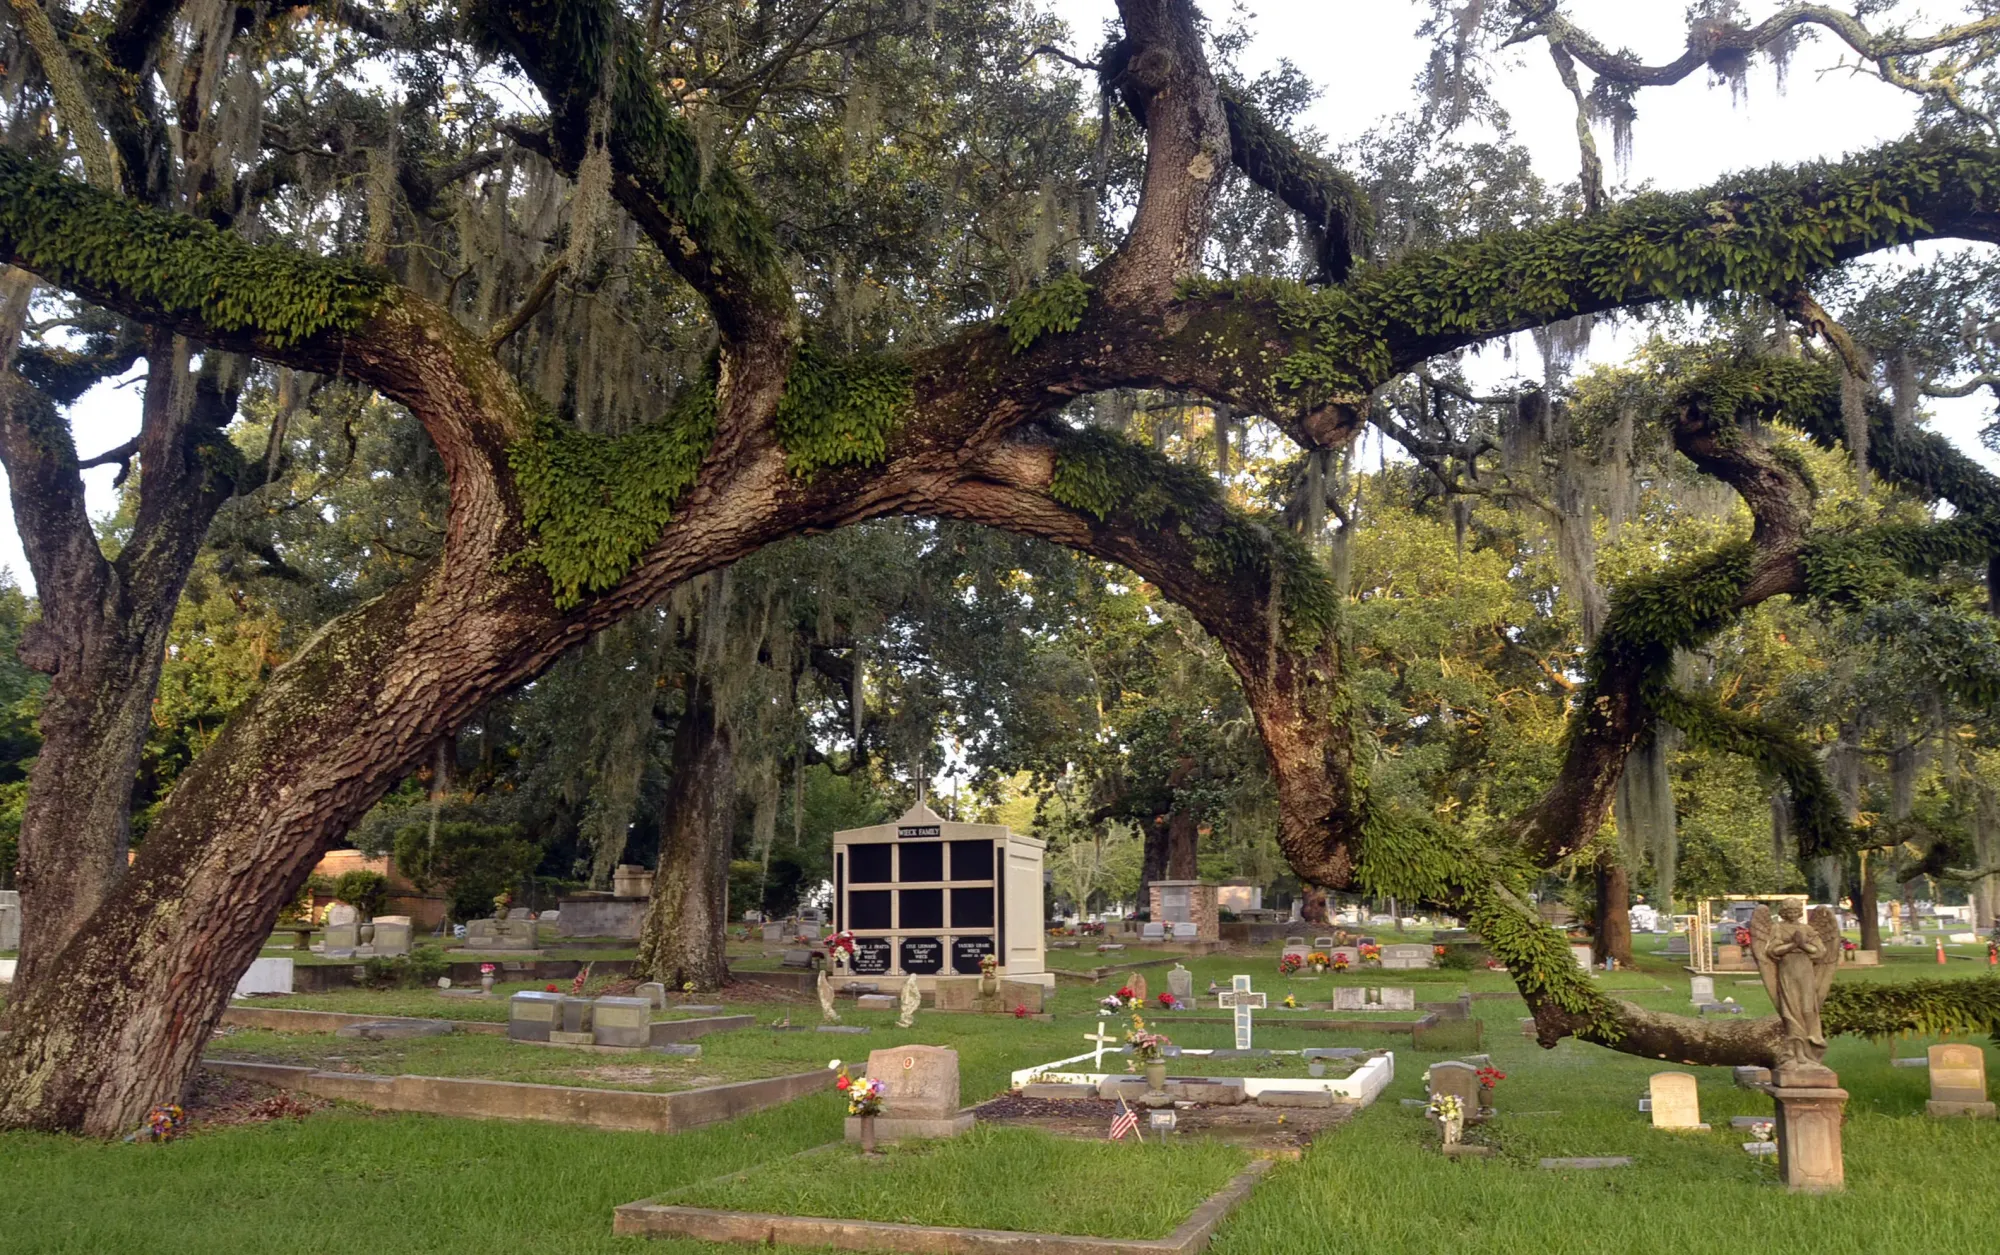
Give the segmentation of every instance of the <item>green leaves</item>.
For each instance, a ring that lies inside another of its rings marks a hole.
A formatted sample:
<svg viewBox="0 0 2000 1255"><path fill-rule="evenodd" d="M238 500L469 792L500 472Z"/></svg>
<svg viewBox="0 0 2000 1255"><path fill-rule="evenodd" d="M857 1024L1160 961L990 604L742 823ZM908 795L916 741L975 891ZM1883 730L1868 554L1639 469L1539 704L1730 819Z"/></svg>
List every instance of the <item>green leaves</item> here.
<svg viewBox="0 0 2000 1255"><path fill-rule="evenodd" d="M46 280L114 306L173 321L192 322L219 335L251 333L282 349L329 331L357 329L387 300L392 287L383 275L355 263L311 258L288 249L252 245L203 221L151 210L61 176L9 149L0 149L0 249Z"/></svg>
<svg viewBox="0 0 2000 1255"><path fill-rule="evenodd" d="M1024 352L1045 334L1071 332L1079 325L1089 303L1091 288L1078 274L1066 273L1025 293L1010 304L997 320L1008 331L1010 348L1015 355Z"/></svg>
<svg viewBox="0 0 2000 1255"><path fill-rule="evenodd" d="M523 521L535 542L522 554L549 573L558 607L574 607L585 595L614 587L660 537L679 499L692 484L715 433L715 397L712 383L692 381L668 418L615 439L581 432L546 411L537 416L530 436L510 449L510 462L522 501Z"/></svg>
<svg viewBox="0 0 2000 1255"><path fill-rule="evenodd" d="M787 468L801 479L810 480L819 470L847 465L864 466L881 462L886 457L889 439L909 407L912 398L911 373L907 365L886 356L862 355L838 358L808 345L800 350L776 413L776 433L787 454Z"/></svg>

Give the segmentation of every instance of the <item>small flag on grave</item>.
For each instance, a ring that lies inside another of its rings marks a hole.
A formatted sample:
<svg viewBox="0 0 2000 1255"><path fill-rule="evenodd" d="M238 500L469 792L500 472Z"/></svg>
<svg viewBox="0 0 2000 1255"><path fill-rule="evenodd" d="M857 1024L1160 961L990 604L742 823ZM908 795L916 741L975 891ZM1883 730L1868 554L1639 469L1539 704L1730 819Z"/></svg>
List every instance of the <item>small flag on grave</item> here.
<svg viewBox="0 0 2000 1255"><path fill-rule="evenodd" d="M1129 1107L1121 1096L1119 1113L1112 1122L1109 1134L1109 1140L1121 1140L1128 1132L1137 1136L1138 1114Z"/></svg>

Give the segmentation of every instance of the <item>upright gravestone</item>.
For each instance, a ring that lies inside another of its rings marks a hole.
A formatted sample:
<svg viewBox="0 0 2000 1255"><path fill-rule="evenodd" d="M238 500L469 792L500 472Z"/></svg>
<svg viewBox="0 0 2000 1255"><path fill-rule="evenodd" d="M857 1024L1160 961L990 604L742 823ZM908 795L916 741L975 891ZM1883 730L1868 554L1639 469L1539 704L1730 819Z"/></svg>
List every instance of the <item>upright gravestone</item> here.
<svg viewBox="0 0 2000 1255"><path fill-rule="evenodd" d="M1657 1129L1682 1130L1706 1130L1708 1126L1700 1120L1697 1080L1692 1074L1681 1072L1659 1072L1651 1075L1649 1086L1650 1108L1653 1127Z"/></svg>
<svg viewBox="0 0 2000 1255"><path fill-rule="evenodd" d="M1409 970L1429 968L1432 964L1434 957L1433 947L1425 944L1398 943L1381 946L1381 966L1386 970Z"/></svg>
<svg viewBox="0 0 2000 1255"><path fill-rule="evenodd" d="M11 952L20 948L22 918L19 892L15 890L0 890L0 951Z"/></svg>
<svg viewBox="0 0 2000 1255"><path fill-rule="evenodd" d="M360 926L356 923L330 923L324 931L323 955L328 958L350 958L359 946Z"/></svg>
<svg viewBox="0 0 2000 1255"><path fill-rule="evenodd" d="M510 999L507 1036L512 1040L543 1042L549 1041L551 1031L559 1027L563 996L559 993L540 991L523 991L515 993Z"/></svg>
<svg viewBox="0 0 2000 1255"><path fill-rule="evenodd" d="M1383 987L1378 990L1380 1008L1384 1010L1410 1011L1415 1009L1415 989L1410 987Z"/></svg>
<svg viewBox="0 0 2000 1255"><path fill-rule="evenodd" d="M1481 1085L1475 1066L1461 1061L1453 1060L1433 1064L1426 1072L1426 1082L1429 1093L1434 1098L1448 1094L1458 1098L1461 1112L1468 1121L1476 1119L1482 1109Z"/></svg>
<svg viewBox="0 0 2000 1255"><path fill-rule="evenodd" d="M1147 1003L1149 990L1147 981L1143 973L1133 972L1124 984L1131 989L1134 1002L1143 1008Z"/></svg>
<svg viewBox="0 0 2000 1255"><path fill-rule="evenodd" d="M868 1063L868 1077L883 1083L882 1111L876 1119L876 1138L881 1141L954 1137L970 1130L974 1120L972 1113L959 1111L959 1062L956 1050L942 1047L911 1045L870 1052ZM859 1118L849 1117L844 1135L848 1141L860 1141Z"/></svg>
<svg viewBox="0 0 2000 1255"><path fill-rule="evenodd" d="M1337 1011L1362 1011L1367 1009L1366 998L1366 989L1360 986L1336 986L1333 990L1333 1009Z"/></svg>
<svg viewBox="0 0 2000 1255"><path fill-rule="evenodd" d="M326 911L324 921L328 926L359 925L359 914L356 908L346 903L336 902L329 905Z"/></svg>
<svg viewBox="0 0 2000 1255"><path fill-rule="evenodd" d="M661 982L646 982L638 985L634 992L634 996L647 999L653 1009L662 1011L666 1006L666 986Z"/></svg>
<svg viewBox="0 0 2000 1255"><path fill-rule="evenodd" d="M411 952L412 926L407 917L378 918L373 921L374 934L373 946L376 957L394 957L407 955Z"/></svg>
<svg viewBox="0 0 2000 1255"><path fill-rule="evenodd" d="M1168 991L1178 1002L1191 1004L1194 996L1194 975L1182 965L1177 963L1167 976Z"/></svg>
<svg viewBox="0 0 2000 1255"><path fill-rule="evenodd" d="M1979 1046L1959 1043L1931 1046L1928 1052L1931 1093L1926 1109L1931 1116L1951 1116L1962 1115L1991 1118L1995 1115L1997 1105L1987 1100L1984 1053Z"/></svg>
<svg viewBox="0 0 2000 1255"><path fill-rule="evenodd" d="M1358 947L1350 946L1336 946L1327 951L1329 959L1334 961L1337 969L1339 960L1343 957L1347 960L1347 969L1352 970L1358 968L1361 963L1360 953Z"/></svg>
<svg viewBox="0 0 2000 1255"><path fill-rule="evenodd" d="M650 1004L648 999L633 997L601 997L595 1000L591 1016L593 1045L640 1049L650 1043Z"/></svg>
<svg viewBox="0 0 2000 1255"><path fill-rule="evenodd" d="M1716 1001L1714 978L1708 975L1694 975L1691 979L1691 1002L1697 1005L1705 1005Z"/></svg>

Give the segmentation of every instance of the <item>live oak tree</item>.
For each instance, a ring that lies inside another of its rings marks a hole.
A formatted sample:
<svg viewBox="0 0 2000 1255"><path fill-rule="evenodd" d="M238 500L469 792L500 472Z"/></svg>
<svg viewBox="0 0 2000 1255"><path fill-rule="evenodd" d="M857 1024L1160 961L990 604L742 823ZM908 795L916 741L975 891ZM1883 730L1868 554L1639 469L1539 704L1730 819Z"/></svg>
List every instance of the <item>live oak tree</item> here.
<svg viewBox="0 0 2000 1255"><path fill-rule="evenodd" d="M1971 122L1831 165L1732 178L1711 189L1586 206L1596 211L1371 259L1367 202L1354 179L1293 144L1215 72L1188 0L1123 0L1123 37L1097 61L1106 87L1144 134L1144 166L1123 238L986 316L964 303L928 337L854 351L803 302L772 212L736 159L766 116L732 103L786 88L787 42L694 97L678 68L736 55L702 37L724 19L704 6L632 14L605 0L476 3L424 30L427 44L490 51L540 95L542 117L496 120L511 145L577 181L577 199L615 204L666 285L713 328L712 366L689 371L658 418L615 436L574 422L582 362L508 349L563 281L552 260L585 269L589 250L459 282L411 265L395 280L367 261L408 226L379 213L342 256L313 256L223 231L198 179L183 196L146 196L120 181L174 165L147 66L178 8L126 5L108 28L73 22L68 39L103 42L85 81L40 41L52 107L30 146L0 150L0 253L24 272L146 331L200 342L205 365L240 354L275 367L356 381L403 405L423 426L444 468L450 499L439 555L417 575L325 625L182 775L126 874L36 887L50 917L74 921L9 1003L0 1123L113 1134L184 1084L231 987L323 850L461 722L576 644L685 582L783 537L900 512L965 519L1047 539L1126 565L1184 608L1221 643L1261 733L1278 799L1281 849L1303 879L1447 906L1465 915L1513 970L1547 1044L1571 1034L1635 1053L1715 1063L1769 1059L1771 1023L1709 1024L1643 1011L1595 992L1519 896L1524 873L1568 857L1599 830L1627 754L1660 718L1697 743L1750 756L1785 781L1805 854L1839 851L1855 836L1816 762L1791 732L1674 685L1670 660L1772 597L1866 602L1895 571L1984 562L1993 551L2000 490L1966 458L1853 386L1866 370L1806 288L1814 276L1857 256L1924 238L2000 239L2000 157ZM1277 522L1230 507L1210 480L1115 435L1062 420L1072 399L1116 387L1177 391L1259 416L1308 449L1344 449L1368 420L1376 392L1433 358L1494 337L1606 310L1740 295L1773 300L1815 341L1796 355L1717 355L1676 391L1668 418L1677 450L1743 497L1753 530L1612 590L1553 786L1513 819L1505 848L1474 844L1434 817L1374 799L1350 724L1341 601L1319 560ZM1852 448L1874 475L1956 510L1948 520L1830 532L1814 527L1812 491L1776 423ZM1311 236L1309 280L1202 274L1203 246L1232 168L1303 217ZM1871 1030L1994 1019L1987 981L1873 1001L1849 991L1828 1012L1834 1027ZM435 197L436 169L383 156L387 140L440 134L442 87L366 137L354 186ZM1570 76L1579 62L1615 87L1672 77L1599 49L1542 5L1515 16ZM788 28L819 57L928 35L893 23L898 3L829 41L787 5L759 6L759 49ZM1846 33L1857 21L1804 7L1779 28L1704 19L1683 73L1752 51L1806 20ZM1910 78L1912 57L1975 44L1992 18L1923 42L1861 40L1886 75ZM399 36L394 23L345 6L334 15L366 39ZM24 826L23 860L62 856L53 833ZM1070 191L1101 185L1086 163L1062 176ZM644 352L610 359L663 382ZM121 678L102 686L125 701L144 686ZM50 571L97 570L94 552Z"/></svg>

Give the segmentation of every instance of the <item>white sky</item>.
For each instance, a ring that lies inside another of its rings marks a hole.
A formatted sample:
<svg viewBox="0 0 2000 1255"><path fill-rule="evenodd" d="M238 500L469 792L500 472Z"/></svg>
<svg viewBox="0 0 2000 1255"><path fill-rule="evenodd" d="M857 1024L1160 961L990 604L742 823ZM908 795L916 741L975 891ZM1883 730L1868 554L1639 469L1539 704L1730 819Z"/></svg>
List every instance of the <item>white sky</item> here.
<svg viewBox="0 0 2000 1255"><path fill-rule="evenodd" d="M1727 88L1710 88L1703 73L1675 86L1640 93L1632 162L1624 180L1675 189L1705 184L1732 170L1837 156L1907 134L1915 112L1913 98L1877 82L1842 71L1821 73L1837 61L1835 43L1824 37L1801 48L1792 61L1787 94L1778 96L1771 68L1760 61L1751 71L1747 101L1733 105ZM1253 0L1251 27L1257 34L1243 61L1252 72L1287 56L1300 65L1324 90L1308 120L1338 144L1415 105L1412 85L1429 49L1414 37L1420 8L1391 0ZM1519 71L1499 75L1496 91L1544 177L1558 183L1575 177L1574 108L1538 44L1515 50ZM1609 47L1631 47L1651 63L1672 60L1683 47L1685 0L1581 0L1569 6L1571 15ZM79 453L86 458L122 443L137 431L136 390L105 384L81 400L71 413ZM1070 51L1091 56L1101 42L1102 21L1116 13L1113 0L1047 0L1076 32ZM1969 399L1936 403L1937 428L1994 466L1974 437L1990 412L1990 403ZM33 587L7 502L0 502L0 561L24 587ZM93 514L111 510L113 467L84 473ZM1489 350L1484 367L1498 377L1522 368L1534 355L1523 339L1510 361ZM1598 356L1622 351L1619 336L1600 336ZM1778 6L1751 0L1750 17L1760 19ZM1211 17L1225 18L1228 0L1206 0ZM1600 147L1609 155L1609 136L1600 136ZM1933 23L1912 18L1918 30Z"/></svg>

